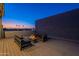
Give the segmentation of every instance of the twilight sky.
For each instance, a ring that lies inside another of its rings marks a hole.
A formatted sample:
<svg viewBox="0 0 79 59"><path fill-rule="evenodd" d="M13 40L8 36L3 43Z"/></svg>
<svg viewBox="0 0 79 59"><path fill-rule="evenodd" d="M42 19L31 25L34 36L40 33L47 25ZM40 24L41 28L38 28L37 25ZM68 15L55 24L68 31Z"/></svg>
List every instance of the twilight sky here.
<svg viewBox="0 0 79 59"><path fill-rule="evenodd" d="M33 4L29 3L24 3L26 4L22 3L5 3L4 10L5 8L4 13L5 13L3 17L3 23L4 27L9 28L30 28L34 27L35 24L35 20L39 20L37 19L43 18L54 15L68 11L74 9L79 8L79 4L58 4L50 3L52 4L46 3L48 4L44 3L40 4L41 3L37 4L39 3L36 4L32 3Z"/></svg>

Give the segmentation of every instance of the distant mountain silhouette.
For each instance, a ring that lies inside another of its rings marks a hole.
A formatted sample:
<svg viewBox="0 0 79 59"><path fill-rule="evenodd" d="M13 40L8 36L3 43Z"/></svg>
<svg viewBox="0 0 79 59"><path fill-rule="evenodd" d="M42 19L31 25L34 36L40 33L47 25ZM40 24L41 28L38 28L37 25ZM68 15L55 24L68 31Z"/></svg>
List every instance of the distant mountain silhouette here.
<svg viewBox="0 0 79 59"><path fill-rule="evenodd" d="M29 30L33 30L29 28L29 29L24 28L26 29L9 29L5 28L2 30L7 31L18 31Z"/></svg>

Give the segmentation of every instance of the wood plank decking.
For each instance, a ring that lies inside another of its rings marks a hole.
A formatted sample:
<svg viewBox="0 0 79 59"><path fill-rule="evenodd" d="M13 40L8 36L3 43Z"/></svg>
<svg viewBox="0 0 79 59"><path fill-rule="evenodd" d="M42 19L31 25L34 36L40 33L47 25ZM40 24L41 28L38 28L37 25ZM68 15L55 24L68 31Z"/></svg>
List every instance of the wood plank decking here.
<svg viewBox="0 0 79 59"><path fill-rule="evenodd" d="M78 55L79 57L79 44L77 44L69 42L58 40L53 40L53 39L48 41L44 43L45 42L39 42L34 45L34 46L26 48L22 51L21 52L17 44L15 43L13 38L9 38L11 39L0 39L0 56L54 56L52 55L57 56L61 55L59 56L66 55Z"/></svg>

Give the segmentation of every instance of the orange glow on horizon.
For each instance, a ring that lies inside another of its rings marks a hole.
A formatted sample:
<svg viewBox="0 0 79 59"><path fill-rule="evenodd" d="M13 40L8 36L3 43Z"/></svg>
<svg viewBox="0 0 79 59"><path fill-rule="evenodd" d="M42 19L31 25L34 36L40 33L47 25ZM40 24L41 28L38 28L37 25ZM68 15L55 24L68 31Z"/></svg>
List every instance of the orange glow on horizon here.
<svg viewBox="0 0 79 59"><path fill-rule="evenodd" d="M18 20L18 22L11 19L12 20L7 21L7 19L3 20L3 28L34 28L34 26L26 22L27 23L19 22Z"/></svg>
<svg viewBox="0 0 79 59"><path fill-rule="evenodd" d="M11 24L10 24L3 25L3 28L34 28L34 26L28 25L19 25Z"/></svg>

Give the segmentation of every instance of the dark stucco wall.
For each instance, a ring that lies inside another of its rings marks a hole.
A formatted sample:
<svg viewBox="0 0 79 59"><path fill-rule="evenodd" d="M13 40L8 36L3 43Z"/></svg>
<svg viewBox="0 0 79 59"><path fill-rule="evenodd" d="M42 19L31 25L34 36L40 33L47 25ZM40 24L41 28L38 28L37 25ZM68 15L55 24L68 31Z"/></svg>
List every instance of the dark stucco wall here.
<svg viewBox="0 0 79 59"><path fill-rule="evenodd" d="M50 36L61 37L74 40L79 40L79 9L77 9L75 10L69 11L64 13L53 16L52 16L42 19L36 21L36 31L40 33L46 33Z"/></svg>

